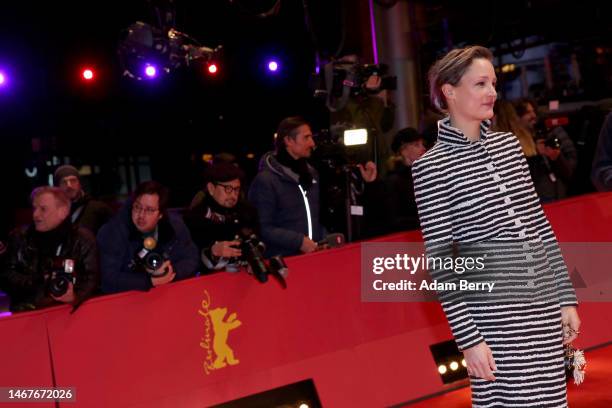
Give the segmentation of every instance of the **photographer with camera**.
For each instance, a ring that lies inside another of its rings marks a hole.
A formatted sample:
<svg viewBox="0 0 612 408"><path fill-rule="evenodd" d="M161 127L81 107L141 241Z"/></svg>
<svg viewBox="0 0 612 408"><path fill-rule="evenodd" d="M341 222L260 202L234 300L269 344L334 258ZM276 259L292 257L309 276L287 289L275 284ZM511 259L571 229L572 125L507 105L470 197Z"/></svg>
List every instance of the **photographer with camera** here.
<svg viewBox="0 0 612 408"><path fill-rule="evenodd" d="M232 268L236 262L243 254L240 248L243 235L257 234L259 230L256 209L240 197L241 183L244 178L244 174L238 166L225 162L219 162L208 168L205 173L205 195L202 201L188 211L184 217L185 222L191 233L192 239L200 251L202 264L205 269L212 271Z"/></svg>
<svg viewBox="0 0 612 408"><path fill-rule="evenodd" d="M97 236L98 245L100 250L102 281L102 290L107 293L134 290L148 290L177 280L191 277L195 275L199 263L197 248L191 239L190 234L180 215L168 211L168 189L155 181L148 181L140 184L134 193L133 199L127 202L117 215L101 228Z"/></svg>
<svg viewBox="0 0 612 408"><path fill-rule="evenodd" d="M387 76L388 66L384 64L361 64L356 54L348 54L328 65L333 66L333 71L324 73L327 77L333 78L333 87L328 88L328 107L330 111L330 122L333 126L344 123L348 123L355 128L365 128L371 136L368 143L375 154L376 162L380 165L390 153L389 144L384 135L393 127L395 112L395 106L389 98L389 90L396 90L396 77ZM329 100L338 94L338 84L342 84L342 96L336 105L329 104ZM378 170L384 171L384 167L379 165Z"/></svg>
<svg viewBox="0 0 612 408"><path fill-rule="evenodd" d="M524 98L516 101L514 107L521 122L531 133L533 138L536 143L537 155L528 161L535 188L542 203L550 202L567 197L567 192L577 165L577 152L573 143L566 131L560 126L548 130L538 119L537 112L537 107L532 100Z"/></svg>
<svg viewBox="0 0 612 408"><path fill-rule="evenodd" d="M94 236L87 230L72 224L69 218L70 208L70 200L60 188L44 186L33 190L31 196L33 211L33 222L30 226L12 233L9 242L3 282L7 285L7 292L11 299L11 310L15 312L31 310L64 303L71 304L76 308L86 299L94 294L99 285L98 255Z"/></svg>

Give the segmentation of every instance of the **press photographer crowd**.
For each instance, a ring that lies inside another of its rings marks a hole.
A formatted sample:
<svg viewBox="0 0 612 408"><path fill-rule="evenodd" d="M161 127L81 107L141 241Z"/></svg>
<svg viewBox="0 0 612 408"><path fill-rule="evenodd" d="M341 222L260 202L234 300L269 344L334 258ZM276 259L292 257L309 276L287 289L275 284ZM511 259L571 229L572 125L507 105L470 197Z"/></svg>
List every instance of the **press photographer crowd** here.
<svg viewBox="0 0 612 408"><path fill-rule="evenodd" d="M83 191L79 169L68 164L58 166L54 173L53 186L36 187L31 193L32 223L14 229L0 245L1 258L0 287L9 296L11 312L32 310L64 303L76 308L87 298L100 294L135 290L146 291L175 281L212 273L247 271L263 284L271 275L285 287L289 271L283 257L305 254L380 235L420 228L410 167L435 143L426 126L398 130L387 147L382 136L392 127L394 107L387 92L395 89L394 78L385 76L385 66L361 66L348 58L326 68L327 82L319 85L318 95L324 97L331 114L332 129L314 134L311 124L300 116L286 117L276 129L274 150L259 158L259 172L249 181L230 153L217 155L206 168L201 190L185 208L168 208L170 187L151 180L141 183L117 211ZM608 114L601 129L594 158L582 164L574 141L580 141L579 135L569 136L565 129L539 117L537 103L528 99L509 101L497 99L490 131L514 133L521 145L542 204L563 199L589 181L577 173L579 166L588 167L593 185L599 190L612 190L612 114Z"/></svg>

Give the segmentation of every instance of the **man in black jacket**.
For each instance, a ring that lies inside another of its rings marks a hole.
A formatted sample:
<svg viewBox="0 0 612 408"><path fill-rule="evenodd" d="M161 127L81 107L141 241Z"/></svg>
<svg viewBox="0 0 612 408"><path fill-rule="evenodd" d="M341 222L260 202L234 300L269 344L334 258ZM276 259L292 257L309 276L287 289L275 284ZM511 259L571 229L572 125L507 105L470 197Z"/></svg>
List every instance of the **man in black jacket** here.
<svg viewBox="0 0 612 408"><path fill-rule="evenodd" d="M70 165L64 165L57 168L54 174L54 184L64 191L71 201L70 219L72 223L88 229L95 235L103 224L109 221L113 214L111 208L103 202L96 200L84 191L81 184L80 176L77 169Z"/></svg>
<svg viewBox="0 0 612 408"><path fill-rule="evenodd" d="M187 278L195 275L199 262L197 248L191 239L190 233L179 215L167 211L168 199L168 192L165 187L153 180L139 185L134 193L133 199L126 203L117 215L101 228L97 236L101 260L102 288L104 292L118 292L132 290L145 290L169 283L175 280Z"/></svg>
<svg viewBox="0 0 612 408"><path fill-rule="evenodd" d="M408 127L401 130L395 135L391 147L397 158L392 169L387 175L385 182L386 186L387 214L389 221L389 232L394 232L412 230L419 228L419 223L415 198L412 174L412 164L424 154L426 150L423 136L419 134L416 129Z"/></svg>
<svg viewBox="0 0 612 408"><path fill-rule="evenodd" d="M211 166L205 173L206 190L204 199L188 211L184 218L194 241L200 251L202 265L209 270L219 270L233 266L234 260L242 256L239 239L247 239L253 234L258 235L259 229L256 210L247 202L241 198L241 182L244 178L244 174L239 167L231 163L221 162Z"/></svg>
<svg viewBox="0 0 612 408"><path fill-rule="evenodd" d="M11 310L16 311L30 310L65 303L77 306L96 291L99 286L99 277L98 260L95 238L88 230L72 225L68 217L70 210L70 200L61 189L53 187L39 187L32 192L33 224L23 230L19 230L13 233L10 240L3 280L11 299Z"/></svg>

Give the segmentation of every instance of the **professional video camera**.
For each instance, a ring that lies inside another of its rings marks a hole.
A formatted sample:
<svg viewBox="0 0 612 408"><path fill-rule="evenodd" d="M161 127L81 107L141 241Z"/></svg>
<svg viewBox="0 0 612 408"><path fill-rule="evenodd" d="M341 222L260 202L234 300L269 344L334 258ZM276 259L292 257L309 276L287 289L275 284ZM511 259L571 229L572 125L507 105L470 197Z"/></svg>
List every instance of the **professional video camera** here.
<svg viewBox="0 0 612 408"><path fill-rule="evenodd" d="M157 277L163 276L168 273L168 268L160 269L161 266L168 258L167 254L155 250L157 246L157 241L152 237L148 237L144 239L142 249L138 251L130 264L131 269L144 270L152 276Z"/></svg>
<svg viewBox="0 0 612 408"><path fill-rule="evenodd" d="M123 32L118 49L119 60L123 70L123 75L139 80L144 77L146 67L151 66L162 72L168 73L172 70L198 62L206 62L219 59L222 50L222 46L211 48L203 46L195 39L187 34L174 29L175 11L173 1L166 1L162 0L153 5L153 14L157 16L156 26L139 21L132 24ZM156 71L151 71L149 75L154 76Z"/></svg>
<svg viewBox="0 0 612 408"><path fill-rule="evenodd" d="M349 98L353 96L375 94L383 90L395 90L397 87L397 77L387 75L388 71L388 65L384 64L361 64L351 61L347 61L341 59L327 63L322 70L324 71L313 74L314 97L326 98L326 104L329 110L333 112L338 111L344 108L348 102ZM379 87L371 90L366 87L367 80L373 76L379 76L381 80Z"/></svg>
<svg viewBox="0 0 612 408"><path fill-rule="evenodd" d="M70 283L75 284L75 262L73 259L57 258L52 258L49 262L46 268L47 279L46 284L47 292L56 297L62 297L67 291Z"/></svg>

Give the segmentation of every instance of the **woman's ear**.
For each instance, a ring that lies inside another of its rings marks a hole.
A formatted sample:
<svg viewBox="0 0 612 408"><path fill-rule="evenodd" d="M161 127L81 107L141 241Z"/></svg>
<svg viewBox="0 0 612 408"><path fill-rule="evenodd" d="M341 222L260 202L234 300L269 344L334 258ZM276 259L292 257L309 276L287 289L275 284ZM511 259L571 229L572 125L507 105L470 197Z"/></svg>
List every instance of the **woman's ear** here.
<svg viewBox="0 0 612 408"><path fill-rule="evenodd" d="M450 84L443 84L441 88L443 94L447 100L450 99L454 99L454 87Z"/></svg>

